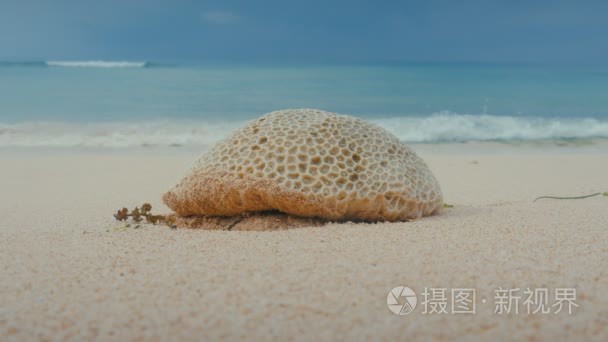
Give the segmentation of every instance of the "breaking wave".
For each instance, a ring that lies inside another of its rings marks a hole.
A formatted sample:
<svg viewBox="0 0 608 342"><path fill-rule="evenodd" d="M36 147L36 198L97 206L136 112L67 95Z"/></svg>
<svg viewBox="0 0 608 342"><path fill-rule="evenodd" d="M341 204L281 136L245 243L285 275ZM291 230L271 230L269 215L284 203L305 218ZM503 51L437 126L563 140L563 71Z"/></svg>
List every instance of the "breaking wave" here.
<svg viewBox="0 0 608 342"><path fill-rule="evenodd" d="M148 146L207 146L225 137L236 128L244 125L243 121L210 122L202 121L169 120L161 120L145 123L118 122L112 123L31 122L7 124L0 124L0 147L109 147L114 148ZM524 141L535 140L608 138L608 120L590 118L582 119L542 118L457 114L443 112L425 117L399 117L370 120L391 132L404 141L418 143L481 141Z"/></svg>
<svg viewBox="0 0 608 342"><path fill-rule="evenodd" d="M569 139L608 138L608 120L603 120L592 118L545 118L485 115L457 114L446 112L441 112L425 117L399 117L375 120L376 123L396 135L402 140L412 142L453 142L476 141L501 141Z"/></svg>
<svg viewBox="0 0 608 342"><path fill-rule="evenodd" d="M88 61L45 61L46 66L53 67L84 67L107 68L142 68L146 67L148 63L145 61L138 62L130 61L113 61L93 60Z"/></svg>

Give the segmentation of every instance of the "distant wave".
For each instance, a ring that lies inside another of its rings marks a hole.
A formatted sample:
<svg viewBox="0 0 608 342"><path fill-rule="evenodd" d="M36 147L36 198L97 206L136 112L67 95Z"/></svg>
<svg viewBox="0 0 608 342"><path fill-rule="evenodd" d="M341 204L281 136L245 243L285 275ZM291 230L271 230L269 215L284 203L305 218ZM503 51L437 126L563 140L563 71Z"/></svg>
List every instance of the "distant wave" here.
<svg viewBox="0 0 608 342"><path fill-rule="evenodd" d="M45 64L51 67L85 67L108 68L143 68L147 66L147 62L145 61L138 62L130 61L113 61L93 60L88 61L46 61Z"/></svg>
<svg viewBox="0 0 608 342"><path fill-rule="evenodd" d="M214 122L165 120L142 123L117 122L113 123L91 123L81 124L62 122L31 122L11 124L0 124L0 147L110 147L114 148L144 146L207 146L225 137L236 128L243 125L243 121ZM522 117L460 114L442 112L426 117L399 117L371 120L394 134L403 141L418 143L480 141L513 141L608 138L608 120L591 119L553 119Z"/></svg>
<svg viewBox="0 0 608 342"><path fill-rule="evenodd" d="M95 68L166 68L179 66L178 64L164 63L145 61L113 61L93 60L85 61L0 61L0 68L14 67L29 68L66 67Z"/></svg>

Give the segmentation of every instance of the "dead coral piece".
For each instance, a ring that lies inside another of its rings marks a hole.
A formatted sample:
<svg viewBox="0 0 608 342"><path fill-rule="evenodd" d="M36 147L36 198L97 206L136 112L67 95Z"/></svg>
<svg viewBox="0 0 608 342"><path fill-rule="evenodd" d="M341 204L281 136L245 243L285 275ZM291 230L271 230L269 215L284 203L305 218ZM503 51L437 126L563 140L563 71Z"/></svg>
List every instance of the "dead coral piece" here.
<svg viewBox="0 0 608 342"><path fill-rule="evenodd" d="M163 196L164 201L179 217L196 216L237 216L254 212L277 211L301 217L314 217L331 220L384 221L404 221L438 213L444 205L439 184L425 163L414 152L386 130L354 117L310 109L293 109L273 112L251 122L214 146L198 160L181 182Z"/></svg>

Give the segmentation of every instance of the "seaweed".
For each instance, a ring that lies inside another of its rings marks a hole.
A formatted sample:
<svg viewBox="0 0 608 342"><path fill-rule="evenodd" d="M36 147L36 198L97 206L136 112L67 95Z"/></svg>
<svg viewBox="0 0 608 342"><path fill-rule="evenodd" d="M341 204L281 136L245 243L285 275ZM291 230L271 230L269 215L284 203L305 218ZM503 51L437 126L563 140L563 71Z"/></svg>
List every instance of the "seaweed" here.
<svg viewBox="0 0 608 342"><path fill-rule="evenodd" d="M152 214L152 207L149 203L145 203L140 207L136 207L130 211L125 207L121 209L117 210L116 214L113 215L117 221L128 221L130 217L133 222L138 224L134 228L140 228L139 222L140 223L145 219L146 222L152 224L164 224L169 226L173 225L174 218L170 215L158 215ZM128 227L131 225L127 224L126 226Z"/></svg>
<svg viewBox="0 0 608 342"><path fill-rule="evenodd" d="M560 200L577 199L582 199L592 197L599 195L608 196L608 192L604 192L604 193L597 192L592 194L581 196L575 196L569 197L571 196L566 197L556 196L544 196L538 197L532 202L535 202L540 199L556 199Z"/></svg>

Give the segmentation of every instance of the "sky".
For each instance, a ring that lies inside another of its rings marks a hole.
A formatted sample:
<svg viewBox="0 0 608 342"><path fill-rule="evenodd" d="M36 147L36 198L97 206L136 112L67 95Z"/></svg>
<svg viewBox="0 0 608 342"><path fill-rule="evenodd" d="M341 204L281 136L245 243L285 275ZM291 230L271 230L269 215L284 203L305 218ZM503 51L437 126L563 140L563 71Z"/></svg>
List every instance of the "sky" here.
<svg viewBox="0 0 608 342"><path fill-rule="evenodd" d="M608 1L472 0L450 1L441 0L413 1L312 0L220 1L153 0L149 1L121 0L90 1L86 0L0 0L0 60L99 60L193 61L343 63L397 62L571 63L578 64L603 63L608 60Z"/></svg>

